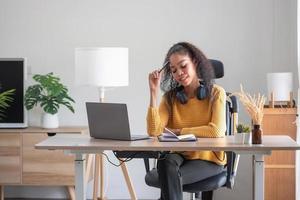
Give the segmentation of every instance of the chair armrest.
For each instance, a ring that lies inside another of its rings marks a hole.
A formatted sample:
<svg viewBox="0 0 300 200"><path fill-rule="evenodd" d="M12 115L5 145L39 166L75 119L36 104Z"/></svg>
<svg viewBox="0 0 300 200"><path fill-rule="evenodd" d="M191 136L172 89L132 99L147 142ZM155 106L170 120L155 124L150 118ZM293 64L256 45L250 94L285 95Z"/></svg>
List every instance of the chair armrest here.
<svg viewBox="0 0 300 200"><path fill-rule="evenodd" d="M237 97L233 95L230 93L226 93L226 95L230 98L231 104L231 112L234 113L238 113L239 109L238 100L237 102Z"/></svg>
<svg viewBox="0 0 300 200"><path fill-rule="evenodd" d="M236 163L234 163L239 161L236 160L237 156L235 153L230 151L231 152L226 152L227 158L227 171L226 186L227 188L232 189L234 185L234 180L236 175L235 168L236 167L234 167Z"/></svg>

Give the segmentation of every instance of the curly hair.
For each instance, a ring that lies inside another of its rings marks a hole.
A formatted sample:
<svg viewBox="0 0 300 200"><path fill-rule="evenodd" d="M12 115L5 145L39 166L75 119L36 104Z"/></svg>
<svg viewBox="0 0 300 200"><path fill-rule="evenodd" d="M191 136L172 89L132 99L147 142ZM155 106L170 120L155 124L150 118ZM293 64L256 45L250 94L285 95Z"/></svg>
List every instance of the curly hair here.
<svg viewBox="0 0 300 200"><path fill-rule="evenodd" d="M168 107L172 112L172 104L174 103L177 89L180 86L179 83L174 80L170 67L170 63L169 60L171 55L178 53L184 55L188 55L191 59L191 60L195 62L196 66L196 71L198 78L202 79L203 83L206 88L208 92L208 98L211 97L211 93L214 80L213 81L214 75L214 71L212 66L210 62L206 57L202 51L194 45L187 42L180 42L173 45L169 50L164 60L164 64L165 63L169 62L165 69L161 80L160 87L164 94L166 98Z"/></svg>

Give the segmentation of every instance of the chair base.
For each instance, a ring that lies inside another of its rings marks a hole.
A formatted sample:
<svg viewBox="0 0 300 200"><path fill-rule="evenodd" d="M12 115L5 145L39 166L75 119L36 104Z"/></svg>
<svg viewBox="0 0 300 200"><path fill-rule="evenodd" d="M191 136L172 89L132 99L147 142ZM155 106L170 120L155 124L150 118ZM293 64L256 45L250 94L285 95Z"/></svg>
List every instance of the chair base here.
<svg viewBox="0 0 300 200"><path fill-rule="evenodd" d="M190 200L213 200L213 191L204 191L206 192L201 192L191 193L191 195Z"/></svg>
<svg viewBox="0 0 300 200"><path fill-rule="evenodd" d="M205 191L207 192L202 192L201 196L203 197L200 199L205 200L213 200L213 191Z"/></svg>

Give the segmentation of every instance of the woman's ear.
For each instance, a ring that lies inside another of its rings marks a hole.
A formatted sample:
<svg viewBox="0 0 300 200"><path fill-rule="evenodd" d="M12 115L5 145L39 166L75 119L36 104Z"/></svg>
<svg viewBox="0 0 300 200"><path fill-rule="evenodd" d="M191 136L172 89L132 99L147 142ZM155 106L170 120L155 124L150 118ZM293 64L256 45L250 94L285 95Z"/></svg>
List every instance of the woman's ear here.
<svg viewBox="0 0 300 200"><path fill-rule="evenodd" d="M193 59L192 62L197 66L199 62L195 59Z"/></svg>
<svg viewBox="0 0 300 200"><path fill-rule="evenodd" d="M198 67L199 62L197 60L193 59L192 61L194 65L194 68L197 69Z"/></svg>

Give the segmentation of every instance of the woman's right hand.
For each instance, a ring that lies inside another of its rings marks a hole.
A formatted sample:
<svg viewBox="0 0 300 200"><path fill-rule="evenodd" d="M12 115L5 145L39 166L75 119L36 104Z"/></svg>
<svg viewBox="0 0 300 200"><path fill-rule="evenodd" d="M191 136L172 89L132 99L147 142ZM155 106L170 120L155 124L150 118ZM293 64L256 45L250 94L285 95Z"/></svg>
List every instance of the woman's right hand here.
<svg viewBox="0 0 300 200"><path fill-rule="evenodd" d="M160 74L159 70L156 70L152 72L149 75L149 84L150 92L151 94L155 94L155 96L158 92L161 78L161 72Z"/></svg>

